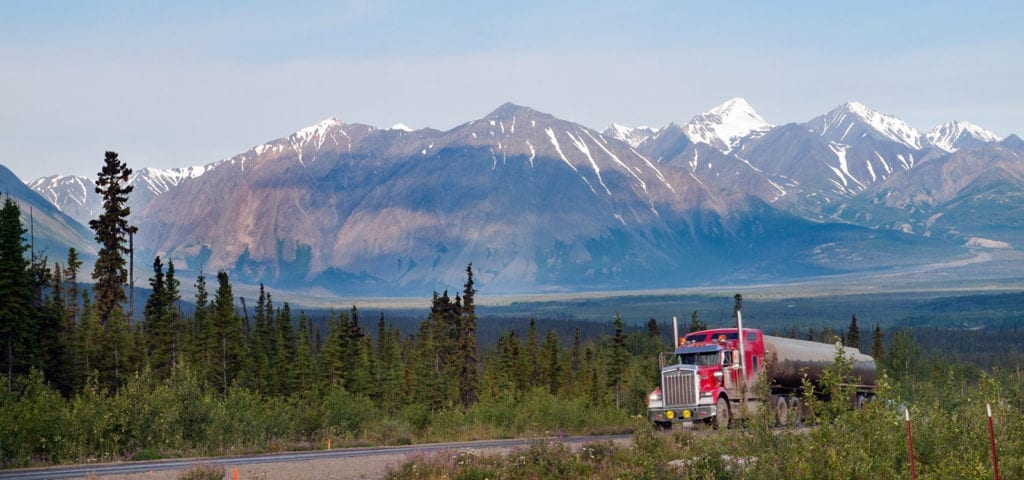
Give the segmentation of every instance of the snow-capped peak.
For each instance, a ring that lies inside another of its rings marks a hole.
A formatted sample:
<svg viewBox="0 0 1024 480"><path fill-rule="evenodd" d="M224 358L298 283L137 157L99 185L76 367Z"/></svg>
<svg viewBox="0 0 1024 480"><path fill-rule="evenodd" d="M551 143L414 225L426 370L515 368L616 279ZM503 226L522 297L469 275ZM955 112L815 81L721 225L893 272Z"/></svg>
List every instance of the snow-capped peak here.
<svg viewBox="0 0 1024 480"><path fill-rule="evenodd" d="M749 104L745 99L736 97L727 101L707 112L697 115L688 123L683 128L690 140L696 143L705 143L713 146L726 153L736 147L740 140L756 132L762 132L770 129L771 125L760 116Z"/></svg>
<svg viewBox="0 0 1024 480"><path fill-rule="evenodd" d="M155 195L159 195L176 186L184 180L198 177L202 175L212 167L208 165L206 166L196 166L179 168L163 169L147 167L135 172L129 180L129 183L137 186L142 185L149 190Z"/></svg>
<svg viewBox="0 0 1024 480"><path fill-rule="evenodd" d="M304 143L312 138L325 135L330 129L335 128L341 125L341 122L335 117L331 117L322 121L315 125L304 128L294 134L298 143Z"/></svg>
<svg viewBox="0 0 1024 480"><path fill-rule="evenodd" d="M395 130L407 132L411 132L414 130L413 129L406 125L402 123L395 123L397 124L391 126L388 130Z"/></svg>
<svg viewBox="0 0 1024 480"><path fill-rule="evenodd" d="M974 124L964 121L955 121L940 125L925 134L925 138L932 144L937 147L948 152L953 152L972 143L976 143L997 142L1001 140L999 136Z"/></svg>
<svg viewBox="0 0 1024 480"><path fill-rule="evenodd" d="M606 128L601 134L605 136L623 141L635 148L641 143L657 133L658 129L647 126L629 127L614 123L610 127Z"/></svg>
<svg viewBox="0 0 1024 480"><path fill-rule="evenodd" d="M820 134L824 135L829 129L838 128L842 125L847 133L851 129L847 122L850 115L857 117L869 127L884 137L888 139L915 149L921 149L921 134L903 120L893 115L882 114L856 101L851 101L842 105L826 115L825 124ZM845 140L845 132L843 136L836 140L841 142Z"/></svg>

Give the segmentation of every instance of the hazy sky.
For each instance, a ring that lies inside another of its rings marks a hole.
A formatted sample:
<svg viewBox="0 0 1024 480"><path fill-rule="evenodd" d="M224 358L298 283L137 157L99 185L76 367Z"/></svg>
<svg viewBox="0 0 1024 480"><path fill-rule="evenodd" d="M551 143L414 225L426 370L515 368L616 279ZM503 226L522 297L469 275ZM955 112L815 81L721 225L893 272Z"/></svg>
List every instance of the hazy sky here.
<svg viewBox="0 0 1024 480"><path fill-rule="evenodd" d="M968 120L1001 135L1024 133L1024 9L1019 2L837 2L549 1L494 2L353 0L349 1L56 1L4 2L0 11L0 162L26 181L49 174L96 175L106 150L116 150L131 168L188 166L215 162L334 115L342 121L388 127L397 123L445 130L482 116L508 100L601 130L613 122L627 125L681 123L729 98L743 96L772 124L806 121L852 99L882 112L896 114L922 132L951 119Z"/></svg>

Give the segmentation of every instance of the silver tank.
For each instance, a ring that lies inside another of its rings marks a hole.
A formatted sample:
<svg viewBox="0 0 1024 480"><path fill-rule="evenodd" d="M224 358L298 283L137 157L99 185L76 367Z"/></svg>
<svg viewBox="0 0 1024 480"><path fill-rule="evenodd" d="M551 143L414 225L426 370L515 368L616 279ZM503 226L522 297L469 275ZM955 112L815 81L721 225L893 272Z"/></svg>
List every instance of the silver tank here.
<svg viewBox="0 0 1024 480"><path fill-rule="evenodd" d="M805 374L810 381L817 383L825 367L833 363L836 352L836 345L764 335L766 376L770 383L788 389L800 388L802 379ZM853 360L853 383L859 385L874 386L876 379L876 367L874 359L870 356L862 353L856 348L844 347L846 356Z"/></svg>

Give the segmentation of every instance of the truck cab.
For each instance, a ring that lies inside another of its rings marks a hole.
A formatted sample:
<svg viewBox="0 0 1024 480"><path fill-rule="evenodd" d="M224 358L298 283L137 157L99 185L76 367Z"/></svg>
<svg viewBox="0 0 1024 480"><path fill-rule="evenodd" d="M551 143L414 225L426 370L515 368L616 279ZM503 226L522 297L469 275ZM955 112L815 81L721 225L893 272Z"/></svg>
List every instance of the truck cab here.
<svg viewBox="0 0 1024 480"><path fill-rule="evenodd" d="M648 408L648 418L660 427L669 427L672 423L702 421L713 424L716 428L727 427L732 416L733 405L756 396L756 382L759 371L763 369L765 349L762 332L756 329L743 329L742 340L738 329L709 329L690 333L678 339L675 350L661 355L659 361L661 372L660 384L649 397Z"/></svg>

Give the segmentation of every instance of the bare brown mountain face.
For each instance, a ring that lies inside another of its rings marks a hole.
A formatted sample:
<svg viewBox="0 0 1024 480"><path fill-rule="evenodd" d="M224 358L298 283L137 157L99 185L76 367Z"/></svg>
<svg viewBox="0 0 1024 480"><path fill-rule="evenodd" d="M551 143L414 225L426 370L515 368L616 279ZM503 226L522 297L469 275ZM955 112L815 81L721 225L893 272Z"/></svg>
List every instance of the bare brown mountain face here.
<svg viewBox="0 0 1024 480"><path fill-rule="evenodd" d="M807 123L771 127L742 99L733 99L688 123L638 131L618 126L603 133L527 108L507 103L484 117L446 131L377 128L330 119L190 173L151 171L136 180L155 187L132 211L140 230L135 242L142 256L171 257L183 275L226 269L238 283L263 282L281 289L323 289L342 294L413 295L462 283L466 264L473 263L479 285L494 293L679 287L708 283L777 281L837 272L892 268L957 258L971 245L1002 247L1017 237L984 218L987 211L1019 217L1019 138L1012 136L998 143L977 127L948 124L924 137L894 116L879 114L859 104L846 104ZM949 182L955 169L972 172L969 178Z"/></svg>
<svg viewBox="0 0 1024 480"><path fill-rule="evenodd" d="M507 104L483 118L446 132L383 130L331 120L239 155L151 203L145 212L146 234L140 233L140 243L171 257L186 257L189 269L234 269L243 279L326 284L365 283L399 288L457 284L467 263L473 262L479 281L510 289L560 289L565 284L617 285L641 271L667 271L683 265L683 243L692 236L691 227L679 232L672 225L686 222L682 206L699 205L701 210L728 212L730 206L717 203L693 177L671 170L665 172L621 141L606 139L596 132L529 109Z"/></svg>

